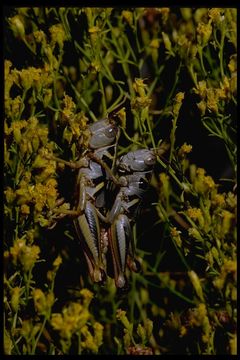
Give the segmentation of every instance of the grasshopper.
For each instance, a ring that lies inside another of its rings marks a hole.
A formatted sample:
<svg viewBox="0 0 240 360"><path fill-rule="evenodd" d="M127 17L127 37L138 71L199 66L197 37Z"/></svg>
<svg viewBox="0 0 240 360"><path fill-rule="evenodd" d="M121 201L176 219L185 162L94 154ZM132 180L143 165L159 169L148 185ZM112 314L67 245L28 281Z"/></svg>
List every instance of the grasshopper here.
<svg viewBox="0 0 240 360"><path fill-rule="evenodd" d="M56 158L52 158L69 166L78 170L76 185L76 202L73 210L65 210L63 214L61 210L59 218L69 215L74 217L73 222L86 259L91 279L95 282L103 282L106 277L106 262L105 255L107 247L103 240L107 241L106 236L104 238L100 224L100 219L105 220L103 215L106 204L106 191L107 184L111 181L118 185L118 181L114 175L114 170L116 155L116 151L120 130L117 124L117 112L122 108L126 98L113 110L109 113L107 117L89 125L90 136L89 147L78 162L75 163ZM55 213L59 212L56 208Z"/></svg>
<svg viewBox="0 0 240 360"><path fill-rule="evenodd" d="M114 276L116 287L122 289L127 288L127 282L125 274L126 265L128 265L132 271L138 271L138 266L134 258L135 254L135 249L131 226L135 221L141 209L143 199L147 191L157 157L153 150L145 149L140 149L138 150L129 152L120 158L117 165L117 172L119 176L119 181L122 185L119 190L113 205L107 216L107 220L110 225L108 231L108 238L112 256L114 272Z"/></svg>

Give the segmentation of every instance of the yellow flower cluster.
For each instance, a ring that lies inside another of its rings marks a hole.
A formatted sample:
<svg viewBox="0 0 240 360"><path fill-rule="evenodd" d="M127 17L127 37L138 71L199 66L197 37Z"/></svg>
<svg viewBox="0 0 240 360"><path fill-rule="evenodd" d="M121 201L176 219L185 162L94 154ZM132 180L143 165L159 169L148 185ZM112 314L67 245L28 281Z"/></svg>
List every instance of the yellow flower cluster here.
<svg viewBox="0 0 240 360"><path fill-rule="evenodd" d="M53 313L51 319L51 324L55 330L59 331L61 337L65 339L70 339L74 333L80 333L82 329L86 324L90 317L90 314L87 308L84 308L82 304L72 302L62 310L62 313Z"/></svg>
<svg viewBox="0 0 240 360"><path fill-rule="evenodd" d="M208 193L209 192L213 190L216 186L214 181L211 176L205 175L206 171L202 168L198 168L196 171L195 175L192 180L193 186L197 193L202 194Z"/></svg>
<svg viewBox="0 0 240 360"><path fill-rule="evenodd" d="M185 94L182 92L178 92L180 93L177 93L174 99L173 108L173 113L174 117L178 117L179 112L182 105L182 103L184 99Z"/></svg>
<svg viewBox="0 0 240 360"><path fill-rule="evenodd" d="M220 290L222 290L224 286L226 283L227 282L229 288L230 287L231 287L232 295L232 300L236 301L235 295L235 291L233 286L230 286L233 284L229 281L227 281L227 277L227 276L231 276L233 280L233 281L236 285L237 277L237 262L236 260L232 260L224 259L224 262L222 267L221 268L221 272L219 276L214 280L213 281L214 286Z"/></svg>
<svg viewBox="0 0 240 360"><path fill-rule="evenodd" d="M212 31L211 20L206 24L202 22L199 23L197 29L197 38L198 44L202 46L203 47L205 47L208 43L212 34Z"/></svg>
<svg viewBox="0 0 240 360"><path fill-rule="evenodd" d="M133 23L133 14L132 12L127 10L123 10L122 12L122 16L125 21L126 19L127 24L128 23L131 27Z"/></svg>
<svg viewBox="0 0 240 360"><path fill-rule="evenodd" d="M21 330L20 328L20 333L29 343L29 339L34 338L39 331L41 327L41 324L39 323L34 325L32 319L28 320L23 320Z"/></svg>
<svg viewBox="0 0 240 360"><path fill-rule="evenodd" d="M45 63L43 68L29 67L21 70L11 69L12 64L9 60L5 60L5 79L6 83L5 90L5 98L9 98L9 92L13 84L15 84L23 89L28 90L32 88L36 89L38 93L44 88L48 88L53 82L53 75L51 74L49 65Z"/></svg>
<svg viewBox="0 0 240 360"><path fill-rule="evenodd" d="M34 245L31 246L26 244L26 240L24 236L23 238L19 239L16 240L13 245L10 249L10 254L12 257L13 262L16 266L19 262L23 268L23 272L27 272L32 269L32 268L39 257L40 252L40 248L38 246Z"/></svg>
<svg viewBox="0 0 240 360"><path fill-rule="evenodd" d="M87 325L83 326L82 330L81 331L81 335L83 336L84 340L81 341L81 346L84 350L85 349L92 351L93 353L97 353L99 348L102 344L103 340L103 325L98 322L96 322L93 324L93 328L94 334L92 335L93 334L89 331L89 327Z"/></svg>
<svg viewBox="0 0 240 360"><path fill-rule="evenodd" d="M209 8L208 15L210 19L211 19L213 23L219 24L222 18L222 15L223 9L219 8L211 8L210 10Z"/></svg>
<svg viewBox="0 0 240 360"><path fill-rule="evenodd" d="M184 143L180 148L178 152L178 154L180 157L184 157L184 156L192 151L192 145Z"/></svg>
<svg viewBox="0 0 240 360"><path fill-rule="evenodd" d="M197 220L200 227L201 228L205 227L204 226L204 217L201 209L199 208L188 208L186 212L189 217L194 220Z"/></svg>
<svg viewBox="0 0 240 360"><path fill-rule="evenodd" d="M191 270L192 271L188 271L188 275L195 291L198 297L201 301L204 301L204 297L201 283L199 278L195 271Z"/></svg>
<svg viewBox="0 0 240 360"><path fill-rule="evenodd" d="M68 144L71 144L74 140L80 147L87 148L89 140L90 134L88 127L88 119L83 112L75 113L76 108L76 104L73 102L72 98L65 94L63 101L63 105L61 121L65 127L63 133L63 139L67 141Z"/></svg>
<svg viewBox="0 0 240 360"><path fill-rule="evenodd" d="M217 113L219 112L219 101L222 100L227 100L231 99L232 96L235 91L235 86L234 81L225 76L223 79L223 83L220 83L220 87L215 89L212 85L208 88L205 80L199 81L198 84L197 88L194 88L195 93L197 93L200 97L202 99L197 105L202 115L205 115L206 111Z"/></svg>
<svg viewBox="0 0 240 360"><path fill-rule="evenodd" d="M6 135L10 135L12 132L15 141L19 146L20 151L22 156L30 156L33 152L37 152L40 147L46 145L48 141L48 129L46 125L39 124L37 117L31 117L28 121L22 120L12 122L9 128L5 124L5 131Z"/></svg>
<svg viewBox="0 0 240 360"><path fill-rule="evenodd" d="M189 321L189 325L192 327L201 327L202 329L202 340L205 344L209 342L211 334L213 330L210 323L206 306L204 303L200 303L199 305L190 312Z"/></svg>
<svg viewBox="0 0 240 360"><path fill-rule="evenodd" d="M56 24L50 27L49 30L51 37L51 46L53 46L54 47L56 43L59 45L60 49L62 49L65 41L67 40L67 37L62 24L60 23L58 24Z"/></svg>
<svg viewBox="0 0 240 360"><path fill-rule="evenodd" d="M159 176L161 191L160 195L161 199L168 199L170 194L171 189L170 184L170 176L165 173L160 173Z"/></svg>
<svg viewBox="0 0 240 360"><path fill-rule="evenodd" d="M16 15L15 16L9 19L9 23L15 37L19 38L23 38L25 35L25 26L24 21L22 16Z"/></svg>
<svg viewBox="0 0 240 360"><path fill-rule="evenodd" d="M131 329L132 327L132 323L131 325L126 315L126 311L122 310L123 309L118 309L116 314L116 318L121 321L124 326L127 329Z"/></svg>
<svg viewBox="0 0 240 360"><path fill-rule="evenodd" d="M100 32L100 28L98 26L94 26L90 28L89 27L89 31L91 43L93 47L96 46L99 36Z"/></svg>
<svg viewBox="0 0 240 360"><path fill-rule="evenodd" d="M18 287L14 287L11 291L11 298L10 302L12 310L15 312L19 311L18 310L20 299L22 291L22 288Z"/></svg>
<svg viewBox="0 0 240 360"><path fill-rule="evenodd" d="M51 317L51 323L52 327L60 333L61 338L65 341L70 341L74 335L81 335L81 347L92 352L96 353L101 345L103 340L103 326L99 323L92 320L90 325L88 321L92 318L88 308L92 298L93 294L87 289L83 289L79 292L82 297L82 302L72 302L67 306L63 308L62 313L53 313ZM92 332L92 328L93 330L93 335Z"/></svg>
<svg viewBox="0 0 240 360"><path fill-rule="evenodd" d="M53 305L55 300L53 292L50 292L46 294L40 289L36 288L32 291L33 302L34 300L34 305L36 312L40 315L49 316L52 306Z"/></svg>
<svg viewBox="0 0 240 360"><path fill-rule="evenodd" d="M48 271L47 274L47 278L51 284L54 280L57 272L59 268L62 263L62 259L61 256L56 256L58 257L54 260L53 265L53 269Z"/></svg>
<svg viewBox="0 0 240 360"><path fill-rule="evenodd" d="M132 108L136 109L141 110L145 108L148 108L151 102L151 100L146 94L146 89L147 85L145 83L144 85L144 80L139 78L136 78L134 83L133 84L133 88L135 91L139 96L136 96L131 102Z"/></svg>
<svg viewBox="0 0 240 360"><path fill-rule="evenodd" d="M170 13L170 8L164 7L160 7L162 8L155 8L157 12L161 14L162 18L163 24L167 24L166 23L169 17Z"/></svg>
<svg viewBox="0 0 240 360"><path fill-rule="evenodd" d="M145 348L141 346L143 345L137 344L134 340L133 327L133 323L130 323L126 315L126 311L125 311L121 309L117 309L116 316L117 319L120 320L124 327L124 335L123 339L124 343L124 346L128 354L130 351L132 343L133 344L139 346L140 348ZM153 327L153 322L149 319L147 318L144 323L144 326L140 324L138 324L136 333L139 337L141 341L141 343L145 345L152 335ZM143 350L143 355L144 353L144 349Z"/></svg>
<svg viewBox="0 0 240 360"><path fill-rule="evenodd" d="M170 234L176 243L177 246L181 248L182 244L181 236L179 235L181 235L181 231L177 230L177 228L175 227L171 227L170 232Z"/></svg>

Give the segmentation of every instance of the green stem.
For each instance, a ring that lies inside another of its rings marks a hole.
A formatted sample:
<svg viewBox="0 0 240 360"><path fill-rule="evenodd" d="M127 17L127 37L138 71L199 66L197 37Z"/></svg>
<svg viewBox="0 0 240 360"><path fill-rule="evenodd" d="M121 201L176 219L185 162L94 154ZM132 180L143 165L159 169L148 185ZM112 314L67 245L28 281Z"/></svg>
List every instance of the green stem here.
<svg viewBox="0 0 240 360"><path fill-rule="evenodd" d="M198 86L197 79L197 75L194 73L193 68L193 64L191 63L188 67L188 69L194 84L197 89Z"/></svg>
<svg viewBox="0 0 240 360"><path fill-rule="evenodd" d="M192 300L188 298L184 295L178 291L174 289L169 286L166 286L169 291L177 296L183 300L191 304L192 304L196 305L195 301Z"/></svg>
<svg viewBox="0 0 240 360"><path fill-rule="evenodd" d="M221 77L224 78L225 74L224 75L223 59L224 42L225 38L225 27L223 27L222 30L221 34L221 38L219 48L219 53L220 67Z"/></svg>
<svg viewBox="0 0 240 360"><path fill-rule="evenodd" d="M177 252L182 262L188 271L189 269L190 271L190 268L188 264L185 259L185 258L182 253L180 249L178 247L173 239L172 240L172 241Z"/></svg>
<svg viewBox="0 0 240 360"><path fill-rule="evenodd" d="M21 98L21 102L19 114L17 120L19 121L21 118L22 113L24 109L24 103L28 89L24 89L23 94Z"/></svg>
<svg viewBox="0 0 240 360"><path fill-rule="evenodd" d="M172 160L173 154L175 143L175 134L177 127L177 122L178 116L174 116L172 123L173 123L172 129L170 135L170 139L171 145L170 149L169 164L171 164Z"/></svg>
<svg viewBox="0 0 240 360"><path fill-rule="evenodd" d="M49 316L45 315L41 328L34 343L31 354L34 355L35 355L36 348L40 338L44 329L46 324L47 318L49 318Z"/></svg>
<svg viewBox="0 0 240 360"><path fill-rule="evenodd" d="M153 136L152 130L150 124L149 114L148 112L147 117L146 119L149 132L152 144L154 149L156 148L156 144Z"/></svg>
<svg viewBox="0 0 240 360"><path fill-rule="evenodd" d="M78 355L81 355L81 334L79 331L77 335L78 337Z"/></svg>
<svg viewBox="0 0 240 360"><path fill-rule="evenodd" d="M207 74L204 64L203 57L203 53L202 49L203 50L201 46L198 46L198 51L200 59L200 62L203 72L205 78L207 75Z"/></svg>
<svg viewBox="0 0 240 360"><path fill-rule="evenodd" d="M26 303L28 302L29 298L30 282L31 280L32 268L31 268L28 273L29 274L24 273L25 288L26 296Z"/></svg>
<svg viewBox="0 0 240 360"><path fill-rule="evenodd" d="M103 84L102 77L102 73L99 72L98 74L98 78L99 86L101 91L102 97L102 108L103 108L102 110L103 114L106 114L107 109L106 102L105 94Z"/></svg>
<svg viewBox="0 0 240 360"><path fill-rule="evenodd" d="M23 39L22 39L24 43L31 52L32 53L35 55L36 55L36 52L30 45L26 40L24 37Z"/></svg>

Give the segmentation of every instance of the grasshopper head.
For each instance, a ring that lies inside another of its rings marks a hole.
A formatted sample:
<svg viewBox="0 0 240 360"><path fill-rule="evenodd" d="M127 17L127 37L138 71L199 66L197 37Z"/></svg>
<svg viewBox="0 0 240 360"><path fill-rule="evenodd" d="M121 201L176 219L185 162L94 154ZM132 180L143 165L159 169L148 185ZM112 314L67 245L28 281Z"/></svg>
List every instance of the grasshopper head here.
<svg viewBox="0 0 240 360"><path fill-rule="evenodd" d="M154 169L153 168L156 162L157 158L153 150L147 149L137 149L139 150L129 152L121 157L118 163L118 171L123 173L140 172L150 171Z"/></svg>
<svg viewBox="0 0 240 360"><path fill-rule="evenodd" d="M108 118L104 118L89 126L89 129L91 133L91 135L89 143L90 148L95 149L101 148L109 145L113 144L116 140L119 130L115 122L111 121L110 122Z"/></svg>

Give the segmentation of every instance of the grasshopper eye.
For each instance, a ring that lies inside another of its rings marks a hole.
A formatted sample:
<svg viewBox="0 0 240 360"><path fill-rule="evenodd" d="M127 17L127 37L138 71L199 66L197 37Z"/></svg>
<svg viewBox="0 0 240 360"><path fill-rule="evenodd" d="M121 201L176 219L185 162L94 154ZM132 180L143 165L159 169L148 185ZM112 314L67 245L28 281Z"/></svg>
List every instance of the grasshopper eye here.
<svg viewBox="0 0 240 360"><path fill-rule="evenodd" d="M105 129L104 134L109 138L115 138L117 132L117 128L112 127L108 127L110 128Z"/></svg>
<svg viewBox="0 0 240 360"><path fill-rule="evenodd" d="M150 165L150 166L155 164L156 160L156 156L153 154L149 154L145 159L145 161L144 161L146 165Z"/></svg>

